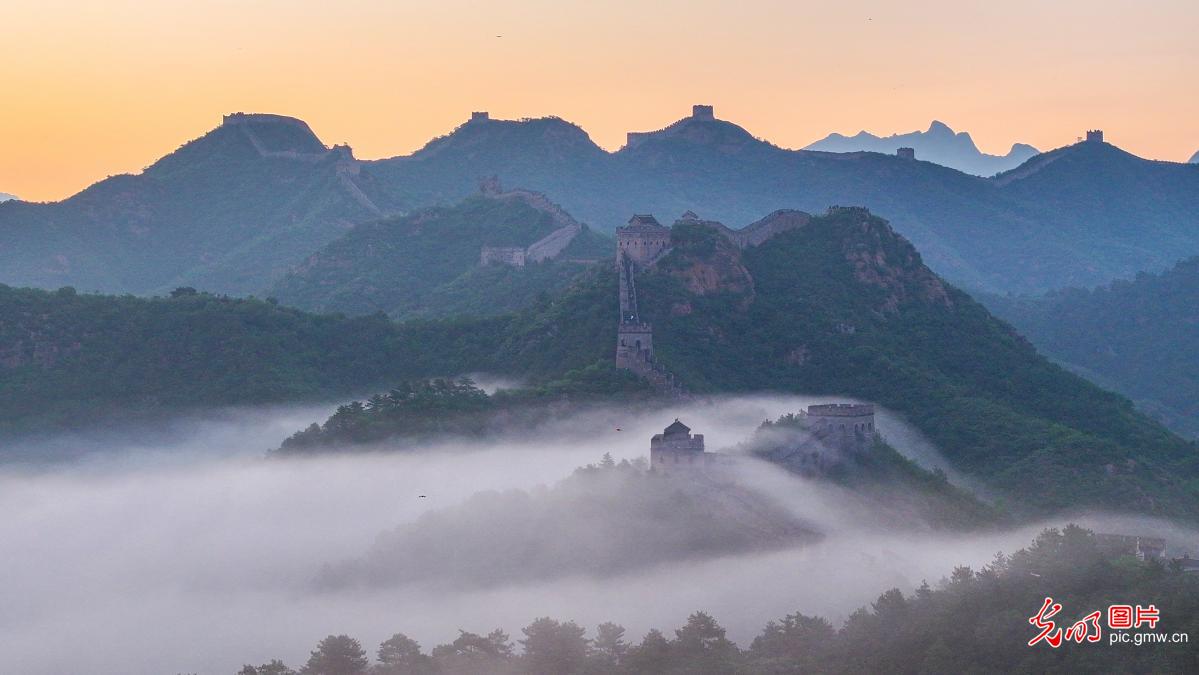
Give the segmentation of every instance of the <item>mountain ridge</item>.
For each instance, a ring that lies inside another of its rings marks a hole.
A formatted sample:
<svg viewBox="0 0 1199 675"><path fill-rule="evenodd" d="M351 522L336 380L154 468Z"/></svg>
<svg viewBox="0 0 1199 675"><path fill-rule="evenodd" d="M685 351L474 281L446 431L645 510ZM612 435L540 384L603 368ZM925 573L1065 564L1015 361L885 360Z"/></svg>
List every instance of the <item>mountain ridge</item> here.
<svg viewBox="0 0 1199 675"><path fill-rule="evenodd" d="M1194 222L1199 215L1199 175L1186 165L1130 159L1080 143L1043 154L1052 164L1028 164L991 181L928 162L866 152L840 154L779 148L700 107L693 114L610 153L595 145L581 128L561 119L495 120L482 113L407 157L358 161L347 146L320 149L303 121L254 114L222 125L153 164L140 175L109 178L64 201L49 204L3 203L0 213L0 282L53 288L64 285L109 292L160 293L182 284L235 295L264 293L292 267L355 225L432 206L452 204L476 192L479 180L488 176L545 194L600 232L609 232L630 213L698 211L721 222L746 223L780 207L819 213L832 204L860 204L883 214L914 243L938 272L964 287L992 291L1034 292L1072 285L1091 286L1144 270L1155 271L1199 250ZM269 157L244 132L251 125Z"/></svg>
<svg viewBox="0 0 1199 675"><path fill-rule="evenodd" d="M1006 155L993 155L981 152L968 132L956 132L944 122L933 120L927 130L893 134L884 137L875 135L863 130L852 136L833 133L802 148L807 150L842 153L867 151L891 154L901 147L910 147L914 149L917 157L975 175L986 177L1014 168L1039 152L1035 147L1022 143L1014 143Z"/></svg>
<svg viewBox="0 0 1199 675"><path fill-rule="evenodd" d="M773 217L789 221L772 236L743 248L711 223L688 217L671 228L671 251L636 278L640 318L652 325L655 357L695 395L773 391L873 401L896 412L932 441L956 469L1006 496L1005 508L1039 514L1090 506L1199 519L1197 448L1136 411L1127 399L1100 389L1040 356L1026 340L963 292L930 271L917 250L884 220L861 208L845 207L807 218L785 211ZM561 392L573 386L620 402L629 389L627 379L612 378L619 303L615 265L592 265L561 294L541 297L517 312L489 319L389 322L379 314L353 319L312 315L259 300L237 300L181 290L173 298L146 299L0 288L0 432L46 420L66 425L101 424L105 414L153 416L204 405L255 404L385 389L401 379L478 371L520 377L532 387Z"/></svg>

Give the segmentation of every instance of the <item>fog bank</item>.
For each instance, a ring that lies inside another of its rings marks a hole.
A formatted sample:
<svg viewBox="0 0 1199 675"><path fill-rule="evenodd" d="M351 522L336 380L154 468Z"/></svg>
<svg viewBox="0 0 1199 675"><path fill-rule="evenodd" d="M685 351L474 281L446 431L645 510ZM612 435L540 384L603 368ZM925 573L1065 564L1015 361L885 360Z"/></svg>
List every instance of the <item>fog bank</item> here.
<svg viewBox="0 0 1199 675"><path fill-rule="evenodd" d="M238 411L182 423L173 437L148 443L111 439L61 438L59 444L85 444L99 459L42 466L0 466L0 579L0 673L234 673L242 664L278 658L298 667L318 640L330 633L350 633L372 653L378 642L401 630L428 648L453 639L459 628L483 633L499 625L514 635L538 615L575 620L591 629L602 620L622 623L635 641L651 626L671 632L694 610L710 611L744 647L766 621L797 610L838 620L892 586L908 590L926 579L933 583L958 564L982 565L997 552L1025 546L1043 525L971 537L878 527L866 513L853 509L837 490L760 464L746 469L746 480L789 512L823 529L821 541L771 552L659 563L600 579L568 573L549 580L451 590L443 584L404 584L372 588L321 589L313 582L323 565L365 554L382 533L415 521L426 512L462 505L480 490L536 490L609 452L618 460L646 456L649 437L677 417L705 435L710 450L742 442L763 419L798 410L817 399L761 396L703 401L635 414L603 409L550 421L537 429L490 441L448 439L403 453L343 455L281 460L262 456L288 433L328 414L324 408L280 408ZM891 440L919 436L884 414L878 427ZM927 466L943 461L925 444L916 459ZM899 449L913 456L912 443L900 442Z"/></svg>

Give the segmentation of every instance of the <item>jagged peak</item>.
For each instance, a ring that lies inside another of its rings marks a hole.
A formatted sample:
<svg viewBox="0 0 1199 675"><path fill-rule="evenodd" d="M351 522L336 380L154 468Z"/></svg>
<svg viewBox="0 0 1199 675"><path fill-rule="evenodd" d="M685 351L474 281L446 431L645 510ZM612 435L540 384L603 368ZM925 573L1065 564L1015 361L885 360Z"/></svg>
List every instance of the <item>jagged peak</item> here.
<svg viewBox="0 0 1199 675"><path fill-rule="evenodd" d="M1040 152L1036 147L1029 144L1016 142L1018 143L1013 143L1006 156L1010 157L1016 155L1025 154L1034 155Z"/></svg>
<svg viewBox="0 0 1199 675"><path fill-rule="evenodd" d="M955 135L954 130L948 125L938 120L933 120L925 133L932 134L944 134Z"/></svg>

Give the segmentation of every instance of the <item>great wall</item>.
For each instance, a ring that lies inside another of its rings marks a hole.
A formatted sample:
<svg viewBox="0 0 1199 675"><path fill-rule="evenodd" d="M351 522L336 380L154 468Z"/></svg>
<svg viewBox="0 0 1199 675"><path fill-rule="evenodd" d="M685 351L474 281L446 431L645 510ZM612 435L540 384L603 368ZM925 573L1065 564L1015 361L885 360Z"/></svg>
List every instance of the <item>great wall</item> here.
<svg viewBox="0 0 1199 675"><path fill-rule="evenodd" d="M619 276L619 314L616 355L616 367L634 372L647 380L663 394L676 398L686 398L690 395L680 381L655 358L652 326L640 317L636 286L637 272L651 269L671 252L671 229L662 225L651 215L634 215L627 224L616 229L617 240L616 265ZM780 210L740 230L734 230L718 222L701 220L693 211L686 211L678 222L700 224L714 229L741 250L761 244L779 233L804 227L810 220L810 215L800 211Z"/></svg>
<svg viewBox="0 0 1199 675"><path fill-rule="evenodd" d="M350 145L336 145L326 148L306 122L296 118L276 114L236 112L223 116L222 126L239 130L255 150L260 157L316 163L330 160L335 162L335 169L338 180L349 196L362 207L377 217L386 215L360 187L354 179L360 172L361 164L353 155ZM262 140L256 128L265 126L288 129L297 132L317 148L310 152L289 149L285 150L272 149Z"/></svg>
<svg viewBox="0 0 1199 675"><path fill-rule="evenodd" d="M565 210L541 193L519 189L503 191L497 177L493 176L482 182L480 187L483 195L493 199L521 201L532 207L549 215L559 227L527 247L501 247L485 246L480 250L480 265L503 264L522 268L528 263L535 263L557 258L583 229L582 224L574 220Z"/></svg>

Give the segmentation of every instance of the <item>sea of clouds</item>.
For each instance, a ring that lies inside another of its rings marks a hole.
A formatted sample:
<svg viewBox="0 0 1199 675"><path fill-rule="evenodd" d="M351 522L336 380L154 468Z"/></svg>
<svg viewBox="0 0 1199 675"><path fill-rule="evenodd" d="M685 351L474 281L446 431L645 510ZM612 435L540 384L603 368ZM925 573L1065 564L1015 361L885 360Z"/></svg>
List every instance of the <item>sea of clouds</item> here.
<svg viewBox="0 0 1199 675"><path fill-rule="evenodd" d="M398 630L416 639L427 649L455 638L458 628L481 633L500 626L513 635L539 615L574 620L590 628L605 620L623 624L634 641L654 626L669 633L697 609L711 612L744 647L769 619L797 611L839 620L893 586L909 591L926 579L934 583L960 564L981 566L999 552L1025 546L1048 522L970 536L935 533L915 523L910 531L880 526L836 488L792 476L766 464L748 463L741 480L824 533L821 541L778 551L663 564L608 578L592 578L567 571L543 582L457 589L441 584L329 590L313 582L323 565L364 554L380 535L431 510L458 505L483 490L536 489L556 482L608 452L617 460L646 457L649 437L678 417L705 436L710 450L736 446L763 421L821 400L801 397L747 396L697 401L634 413L604 408L547 420L543 425L490 440L448 438L397 451L282 459L265 456L288 434L328 415L330 405L226 411L176 421L167 432L73 435L10 451L26 460L0 465L0 673L234 673L241 665L279 658L298 667L318 640L331 633L349 633L369 649ZM882 413L877 426L904 453L926 467L948 468L933 446L891 414ZM42 447L75 449L46 464L29 461ZM1163 523L1126 520L1108 528L1165 528ZM1108 521L1085 515L1083 523Z"/></svg>

